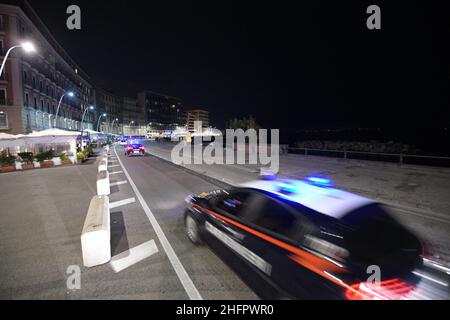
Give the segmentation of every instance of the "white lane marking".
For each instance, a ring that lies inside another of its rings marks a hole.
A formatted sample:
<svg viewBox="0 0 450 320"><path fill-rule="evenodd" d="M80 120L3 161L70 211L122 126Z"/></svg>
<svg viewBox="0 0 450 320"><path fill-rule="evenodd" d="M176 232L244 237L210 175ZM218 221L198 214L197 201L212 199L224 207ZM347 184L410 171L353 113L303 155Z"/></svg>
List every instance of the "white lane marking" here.
<svg viewBox="0 0 450 320"><path fill-rule="evenodd" d="M156 245L154 239L144 243L121 253L111 258L110 264L113 270L117 273L145 259L158 252L158 249Z"/></svg>
<svg viewBox="0 0 450 320"><path fill-rule="evenodd" d="M114 182L110 183L110 186L116 186L126 184L129 182L125 180L123 181Z"/></svg>
<svg viewBox="0 0 450 320"><path fill-rule="evenodd" d="M120 174L118 173L123 173L123 171L116 171L114 172L110 172L109 175Z"/></svg>
<svg viewBox="0 0 450 320"><path fill-rule="evenodd" d="M121 166L119 165L109 165L108 168L117 167Z"/></svg>
<svg viewBox="0 0 450 320"><path fill-rule="evenodd" d="M133 196L132 198L130 198L114 202L112 202L109 204L109 208L112 209L129 204L136 202L136 200Z"/></svg>
<svg viewBox="0 0 450 320"><path fill-rule="evenodd" d="M440 281L431 277L427 276L416 271L412 272L412 273L420 277L428 280L441 285L446 287L450 286L448 284Z"/></svg>
<svg viewBox="0 0 450 320"><path fill-rule="evenodd" d="M118 156L115 147L114 151L125 174L131 186L143 208L165 252L169 259L169 260L185 290L191 300L203 300L199 292L180 261L160 226L137 187Z"/></svg>

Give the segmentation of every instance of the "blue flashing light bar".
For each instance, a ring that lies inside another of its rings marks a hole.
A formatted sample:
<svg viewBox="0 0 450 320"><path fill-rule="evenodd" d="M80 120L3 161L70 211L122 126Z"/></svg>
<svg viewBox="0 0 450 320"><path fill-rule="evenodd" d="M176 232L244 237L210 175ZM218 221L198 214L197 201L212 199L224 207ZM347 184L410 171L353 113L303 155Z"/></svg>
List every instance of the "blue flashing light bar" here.
<svg viewBox="0 0 450 320"><path fill-rule="evenodd" d="M283 194L288 195L292 194L296 192L296 188L295 186L288 183L281 182L278 186L279 188L279 192Z"/></svg>
<svg viewBox="0 0 450 320"><path fill-rule="evenodd" d="M308 183L321 187L332 187L333 185L331 180L324 178L320 177L316 177L312 176L313 177L307 177L306 180Z"/></svg>

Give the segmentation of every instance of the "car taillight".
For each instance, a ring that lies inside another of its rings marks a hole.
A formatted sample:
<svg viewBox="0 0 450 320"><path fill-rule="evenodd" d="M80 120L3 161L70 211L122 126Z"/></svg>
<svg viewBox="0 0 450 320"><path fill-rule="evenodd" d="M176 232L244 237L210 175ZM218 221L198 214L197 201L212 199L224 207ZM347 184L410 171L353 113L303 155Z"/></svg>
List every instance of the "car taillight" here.
<svg viewBox="0 0 450 320"><path fill-rule="evenodd" d="M393 279L379 282L380 283L372 283L362 282L351 286L347 288L346 293L346 298L350 300L397 300L401 298L406 297L414 287L414 286L407 283L397 278Z"/></svg>
<svg viewBox="0 0 450 320"><path fill-rule="evenodd" d="M144 147L138 147L140 148L138 149L143 151L144 149Z"/></svg>
<svg viewBox="0 0 450 320"><path fill-rule="evenodd" d="M133 147L128 147L127 149L128 151L132 151L133 149Z"/></svg>

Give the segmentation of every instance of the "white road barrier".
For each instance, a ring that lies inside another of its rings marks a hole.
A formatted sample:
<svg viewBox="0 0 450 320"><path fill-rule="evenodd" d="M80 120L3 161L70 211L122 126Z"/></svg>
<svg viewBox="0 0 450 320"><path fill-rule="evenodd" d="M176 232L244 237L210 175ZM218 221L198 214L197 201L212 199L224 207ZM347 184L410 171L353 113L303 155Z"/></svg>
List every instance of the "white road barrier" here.
<svg viewBox="0 0 450 320"><path fill-rule="evenodd" d="M97 182L97 195L99 196L110 195L110 183L109 174L107 170L103 170L99 172L98 171Z"/></svg>
<svg viewBox="0 0 450 320"><path fill-rule="evenodd" d="M109 198L108 196L94 196L91 201L81 236L81 240L83 263L85 267L92 267L104 264L111 260L111 251L110 238L111 234L110 229Z"/></svg>
<svg viewBox="0 0 450 320"><path fill-rule="evenodd" d="M107 171L107 160L104 160L104 159L100 161L99 164L98 168L98 172L105 171Z"/></svg>

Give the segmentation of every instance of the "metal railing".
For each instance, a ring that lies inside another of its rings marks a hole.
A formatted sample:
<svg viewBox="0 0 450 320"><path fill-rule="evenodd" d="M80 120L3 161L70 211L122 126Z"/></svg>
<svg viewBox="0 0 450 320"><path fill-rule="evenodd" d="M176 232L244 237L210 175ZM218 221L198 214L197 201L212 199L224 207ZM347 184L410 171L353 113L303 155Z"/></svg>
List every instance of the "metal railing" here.
<svg viewBox="0 0 450 320"><path fill-rule="evenodd" d="M359 160L390 162L397 163L401 165L405 164L416 165L422 165L444 167L450 167L450 157L432 156L416 155L404 154L382 153L369 152L351 151L333 150L319 149L301 148L289 147L287 151L291 154L301 154L307 156L320 156L337 158Z"/></svg>

